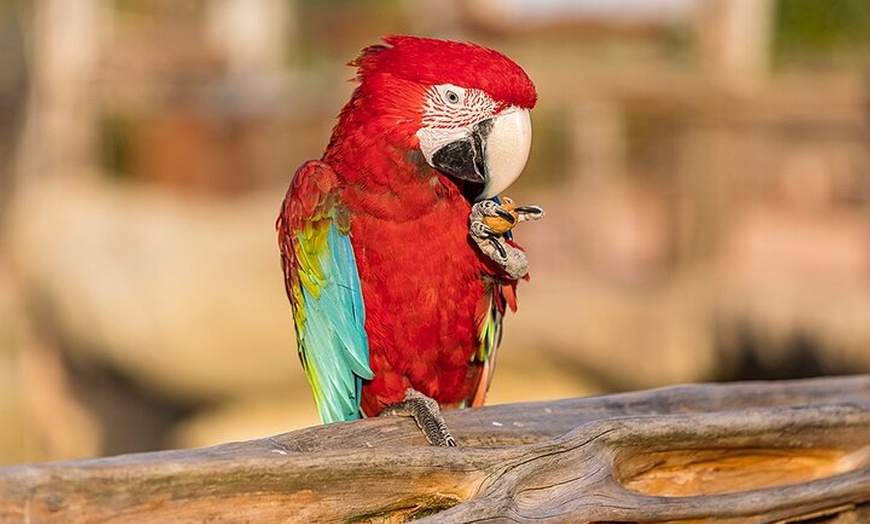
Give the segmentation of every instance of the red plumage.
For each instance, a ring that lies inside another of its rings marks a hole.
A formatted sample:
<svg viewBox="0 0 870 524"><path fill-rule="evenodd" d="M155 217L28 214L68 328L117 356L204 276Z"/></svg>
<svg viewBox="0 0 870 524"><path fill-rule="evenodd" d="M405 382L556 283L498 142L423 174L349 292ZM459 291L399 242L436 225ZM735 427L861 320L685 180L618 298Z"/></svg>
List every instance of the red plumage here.
<svg viewBox="0 0 870 524"><path fill-rule="evenodd" d="M486 91L497 103L532 108L536 99L535 87L521 68L498 52L471 44L401 36L385 37L386 44L367 47L351 65L357 66L359 85L342 111L322 160L335 172L335 186L318 189L334 195L349 218L350 235L362 287L371 366L375 379L363 383L361 408L367 416L377 415L386 405L401 402L410 386L447 407L480 403L490 375L481 359L474 359L480 345L481 313L494 306L503 312L507 303L515 309L514 282L469 240L468 219L472 205L462 193L462 184L426 164L415 135L420 126L425 90L433 85L446 83Z"/></svg>
<svg viewBox="0 0 870 524"><path fill-rule="evenodd" d="M390 36L383 39L389 46L379 45L368 46L350 65L358 66L359 79L369 81L380 75L389 75L425 85L432 85L448 83L464 87L474 87L484 91L497 100L510 105L531 108L535 105L537 95L534 85L523 69L514 62L499 52L470 43L405 36Z"/></svg>

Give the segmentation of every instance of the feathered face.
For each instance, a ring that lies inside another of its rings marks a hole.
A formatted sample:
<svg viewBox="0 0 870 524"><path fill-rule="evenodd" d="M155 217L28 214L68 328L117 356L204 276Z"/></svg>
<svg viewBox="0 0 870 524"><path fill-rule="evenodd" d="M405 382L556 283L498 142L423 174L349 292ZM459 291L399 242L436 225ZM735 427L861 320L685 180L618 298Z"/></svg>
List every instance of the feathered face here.
<svg viewBox="0 0 870 524"><path fill-rule="evenodd" d="M467 89L451 84L441 84L428 89L422 120L422 126L416 134L424 157L431 166L451 176L481 186L477 199L488 198L499 194L518 178L527 161L531 144L531 126L529 109L517 106L507 106L496 102L484 91L472 88Z"/></svg>
<svg viewBox="0 0 870 524"><path fill-rule="evenodd" d="M472 44L403 36L385 37L390 47L380 45L367 48L353 64L359 67L360 91L369 93L381 112L395 118L397 127L408 123L413 133L412 145L418 147L427 163L444 174L465 182L473 190L465 192L475 199L489 198L502 192L520 175L527 161L531 144L531 126L529 113L536 100L535 86L519 66L498 52Z"/></svg>

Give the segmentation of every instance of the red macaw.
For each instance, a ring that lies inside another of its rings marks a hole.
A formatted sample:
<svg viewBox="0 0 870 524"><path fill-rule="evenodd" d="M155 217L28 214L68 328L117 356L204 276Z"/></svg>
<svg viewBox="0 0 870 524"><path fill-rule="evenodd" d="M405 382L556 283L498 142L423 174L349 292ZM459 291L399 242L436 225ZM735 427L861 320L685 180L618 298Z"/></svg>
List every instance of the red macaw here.
<svg viewBox="0 0 870 524"><path fill-rule="evenodd" d="M536 206L509 208L494 198L518 177L528 158L531 139L529 112L537 100L533 82L517 64L496 51L469 43L404 36L384 37L385 44L366 47L354 62L359 84L342 110L322 159L304 162L292 179L276 224L287 292L292 306L300 356L324 423L389 412L413 415L432 444L455 445L438 413L438 404L450 408L481 405L490 382L505 307L516 308L514 286L527 273L526 255L492 221L515 222L540 218L544 212Z"/></svg>

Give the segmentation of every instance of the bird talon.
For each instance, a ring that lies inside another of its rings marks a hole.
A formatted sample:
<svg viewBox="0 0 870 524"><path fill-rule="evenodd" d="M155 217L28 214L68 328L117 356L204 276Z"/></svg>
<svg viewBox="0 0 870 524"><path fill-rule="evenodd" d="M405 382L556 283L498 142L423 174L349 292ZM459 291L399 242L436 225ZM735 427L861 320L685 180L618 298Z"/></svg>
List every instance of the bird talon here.
<svg viewBox="0 0 870 524"><path fill-rule="evenodd" d="M529 206L523 206L515 208L514 210L519 216L518 221L537 220L541 219L545 215L545 211L539 206L531 205Z"/></svg>
<svg viewBox="0 0 870 524"><path fill-rule="evenodd" d="M501 261L506 261L508 257L507 251L505 249L502 245L500 241L497 237L491 237L489 240L490 242L495 248L498 252Z"/></svg>
<svg viewBox="0 0 870 524"><path fill-rule="evenodd" d="M469 233L483 254L500 266L510 277L517 279L526 275L528 267L528 260L522 251L504 240L505 235L519 222L526 221L538 220L544 216L544 210L538 206L523 206L517 207L512 199L503 196L500 204L493 200L484 200L473 205L469 221Z"/></svg>
<svg viewBox="0 0 870 524"><path fill-rule="evenodd" d="M476 203L472 208L471 221L481 221L498 235L503 235L512 229L518 222L538 220L544 216L544 210L539 206L515 206L514 200L503 196L500 204L492 200L486 200Z"/></svg>
<svg viewBox="0 0 870 524"><path fill-rule="evenodd" d="M407 416L413 418L418 427L431 445L443 447L457 447L456 441L451 434L443 418L437 401L411 388L408 388L405 398L401 403L389 405L380 414L384 416Z"/></svg>
<svg viewBox="0 0 870 524"><path fill-rule="evenodd" d="M516 222L517 218L513 214L506 210L502 208L496 208L495 212L497 216L508 222L512 225Z"/></svg>
<svg viewBox="0 0 870 524"><path fill-rule="evenodd" d="M472 206L472 216L476 215L477 218L482 218L488 216L497 216L497 211L500 207L498 203L491 199L487 199L476 203Z"/></svg>
<svg viewBox="0 0 870 524"><path fill-rule="evenodd" d="M470 226L470 234L477 240L488 240L492 238L500 236L500 233L499 233L488 226L483 222L479 221L473 221Z"/></svg>

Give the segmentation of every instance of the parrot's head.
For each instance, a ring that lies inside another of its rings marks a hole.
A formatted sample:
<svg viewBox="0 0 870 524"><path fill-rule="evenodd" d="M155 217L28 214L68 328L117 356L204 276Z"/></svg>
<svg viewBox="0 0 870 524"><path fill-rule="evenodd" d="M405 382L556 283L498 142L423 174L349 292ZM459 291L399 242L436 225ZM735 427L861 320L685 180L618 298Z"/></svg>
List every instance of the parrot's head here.
<svg viewBox="0 0 870 524"><path fill-rule="evenodd" d="M358 67L357 103L351 102L348 107L361 107L384 123L383 133L391 138L394 145L419 151L427 164L441 173L459 181L465 195L473 201L497 196L517 179L525 166L531 146L530 112L538 98L534 85L522 68L499 52L470 43L405 36L384 37L385 45L370 46L351 64Z"/></svg>

